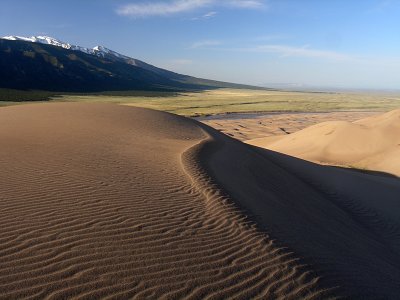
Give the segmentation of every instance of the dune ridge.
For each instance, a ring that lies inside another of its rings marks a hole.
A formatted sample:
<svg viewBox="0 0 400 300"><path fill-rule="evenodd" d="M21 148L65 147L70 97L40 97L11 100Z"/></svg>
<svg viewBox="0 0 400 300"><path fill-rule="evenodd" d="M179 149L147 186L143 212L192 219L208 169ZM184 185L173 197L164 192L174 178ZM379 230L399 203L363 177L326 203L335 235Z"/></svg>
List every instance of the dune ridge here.
<svg viewBox="0 0 400 300"><path fill-rule="evenodd" d="M340 294L351 299L396 299L400 289L400 220L399 216L400 206L399 198L400 192L400 183L398 179L371 175L333 167L318 165L279 153L255 147L247 147L243 143L227 138L229 145L213 155L208 161L208 167L223 187L258 225L275 238L287 246L313 266L329 285L340 287Z"/></svg>
<svg viewBox="0 0 400 300"><path fill-rule="evenodd" d="M179 298L204 299L321 299L343 297L354 299L397 299L400 288L400 204L398 200L400 185L397 179L358 173L343 169L319 165L245 144L194 120L151 110L106 104L59 103L0 108L0 183L0 270L0 298L17 298L50 299L67 298L90 299L95 298L174 299Z"/></svg>
<svg viewBox="0 0 400 300"><path fill-rule="evenodd" d="M219 150L218 138L209 134L209 129L201 126L194 121L165 113L136 108L101 104L63 104L27 105L0 109L0 213L0 298L56 299L65 298L91 299L96 298L114 299L119 298L152 299L199 298L216 299L229 297L233 298L316 299L330 295L332 290L321 284L317 274L308 266L304 266L296 255L257 229L213 180L204 166L207 156Z"/></svg>
<svg viewBox="0 0 400 300"><path fill-rule="evenodd" d="M354 122L336 121L324 122L307 128L286 136L283 135L278 138L263 138L253 139L245 142L253 145L266 148L300 158L321 163L353 167L390 173L400 177L400 109L376 116L368 117Z"/></svg>

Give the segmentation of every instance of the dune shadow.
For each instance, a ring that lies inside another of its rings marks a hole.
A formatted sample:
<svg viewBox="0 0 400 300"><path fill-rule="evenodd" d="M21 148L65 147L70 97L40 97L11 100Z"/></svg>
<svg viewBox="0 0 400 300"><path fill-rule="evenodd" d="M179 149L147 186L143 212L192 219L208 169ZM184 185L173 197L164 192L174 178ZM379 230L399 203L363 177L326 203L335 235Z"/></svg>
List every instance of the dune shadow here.
<svg viewBox="0 0 400 300"><path fill-rule="evenodd" d="M209 173L245 214L257 224L258 228L290 249L322 276L324 284L328 287L339 287L340 293L353 299L374 299L384 297L395 300L400 288L398 280L400 276L400 233L399 210L400 182L397 177L387 173L321 165L262 148L246 144L222 134L206 125L202 125L215 139L214 145L206 146L203 152L203 162Z"/></svg>

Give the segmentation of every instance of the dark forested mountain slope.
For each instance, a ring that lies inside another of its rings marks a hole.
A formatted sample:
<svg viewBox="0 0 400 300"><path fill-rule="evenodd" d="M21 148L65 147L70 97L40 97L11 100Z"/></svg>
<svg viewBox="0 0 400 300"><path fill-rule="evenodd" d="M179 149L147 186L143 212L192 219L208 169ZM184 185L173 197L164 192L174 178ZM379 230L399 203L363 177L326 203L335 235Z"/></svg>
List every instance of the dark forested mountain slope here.
<svg viewBox="0 0 400 300"><path fill-rule="evenodd" d="M179 74L159 68L138 60L121 55L106 48L109 52L104 55L95 55L51 45L21 41L13 41L0 39L0 88L45 90L50 91L81 92L127 90L197 90L220 87L228 87L243 88L248 86L201 79Z"/></svg>

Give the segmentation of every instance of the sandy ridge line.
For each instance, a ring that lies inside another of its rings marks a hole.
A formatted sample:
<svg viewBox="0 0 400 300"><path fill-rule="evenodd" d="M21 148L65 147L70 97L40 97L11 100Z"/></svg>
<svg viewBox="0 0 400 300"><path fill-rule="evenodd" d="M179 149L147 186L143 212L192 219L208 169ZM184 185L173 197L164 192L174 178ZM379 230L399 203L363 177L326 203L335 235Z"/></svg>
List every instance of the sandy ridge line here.
<svg viewBox="0 0 400 300"><path fill-rule="evenodd" d="M204 133L197 123L181 117L155 111L106 105L52 104L6 109L0 120L0 141L8 142L9 148L1 147L0 163L3 167L0 208L6 213L0 219L0 238L9 243L1 245L0 264L7 272L0 274L0 298L20 298L30 296L39 299L77 298L81 299L100 298L214 298L261 299L270 298L280 299L317 298L320 293L317 279L304 272L291 253L275 245L245 222L245 217L236 210L231 202L223 203L224 195L212 181L204 166L210 151L223 140L223 136L212 136Z"/></svg>
<svg viewBox="0 0 400 300"><path fill-rule="evenodd" d="M231 137L223 138L229 145L213 156L209 154L210 165L221 185L229 191L239 203L243 201L246 214L255 217L265 230L278 238L278 242L290 243L290 247L314 265L329 286L338 286L340 292L353 297L373 298L384 295L391 299L396 293L396 267L390 265L390 257L394 258L393 252L384 247L382 239L372 238L386 227L388 235L384 239L394 238L390 243L396 248L397 237L392 235L394 227L392 223L374 224L376 220L364 215L365 210L359 211L359 207L343 207L343 203L336 204L337 200L345 202L356 199L364 207L374 207L374 200L377 208L394 200L393 196L396 191L396 185L385 184L372 176L328 167L323 167L274 152L245 145L237 141L230 143ZM390 220L390 215L383 211L381 221ZM339 199L330 199L335 191L341 191ZM374 198L380 191L383 198L376 202ZM303 234L305 241L296 242ZM376 234L371 232L370 225L376 229ZM363 225L358 219L363 215ZM373 285L370 278L377 280ZM326 189L317 187L322 184ZM392 262L395 266L397 258ZM379 263L384 269L380 270ZM355 249L359 248L359 254Z"/></svg>
<svg viewBox="0 0 400 300"><path fill-rule="evenodd" d="M245 207L237 200L232 198L218 183L217 179L210 168L207 168L207 160L214 154L226 145L225 136L220 136L219 132L213 133L214 129L210 128L206 125L200 123L200 126L205 135L203 139L187 149L181 155L181 164L184 171L190 179L193 186L193 190L199 191L205 198L207 210L214 215L217 212L221 212L226 211L227 216L221 215L227 218L233 217L240 228L245 228L253 233L264 242L273 248L273 255L278 264L285 264L285 268L289 268L291 270L288 275L280 280L285 286L290 287L289 283L284 283L285 279L289 281L295 278L302 278L304 285L300 286L289 294L286 294L284 299L292 297L295 299L302 295L302 299L319 299L323 298L336 299L332 294L337 288L325 287L321 288L319 283L320 279L310 267L309 265L301 263L303 261L285 246L278 246L276 240L272 239L267 233L259 231L259 225L251 218L250 211L246 211ZM260 271L269 278L273 278L275 274L270 274ZM235 140L232 140L233 143L239 143ZM276 281L274 285L279 284Z"/></svg>

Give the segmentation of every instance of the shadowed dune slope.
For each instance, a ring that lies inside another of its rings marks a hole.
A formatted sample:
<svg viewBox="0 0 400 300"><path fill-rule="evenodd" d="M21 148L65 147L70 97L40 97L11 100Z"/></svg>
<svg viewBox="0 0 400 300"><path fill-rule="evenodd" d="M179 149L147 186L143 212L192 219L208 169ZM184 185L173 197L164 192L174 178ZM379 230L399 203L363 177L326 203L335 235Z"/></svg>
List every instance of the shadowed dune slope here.
<svg viewBox="0 0 400 300"><path fill-rule="evenodd" d="M29 295L34 298L108 298L220 298L301 299L325 298L333 294L362 299L396 299L400 290L400 201L400 185L398 180L317 165L239 142L195 121L165 113L136 108L102 104L69 104L63 103L0 108L0 189L0 289L2 298L19 298Z"/></svg>
<svg viewBox="0 0 400 300"><path fill-rule="evenodd" d="M262 138L247 141L247 143L316 162L340 165L347 165L390 173L400 176L400 110L396 110L377 116L370 117L354 122L334 121L321 123L289 135L282 136L278 139Z"/></svg>
<svg viewBox="0 0 400 300"><path fill-rule="evenodd" d="M341 294L353 299L397 299L400 291L400 179L366 174L336 167L322 166L282 154L256 147L252 147L227 137L225 143L219 138L220 147L205 163L212 174L236 202L266 232L291 249L319 272L330 286L340 287Z"/></svg>
<svg viewBox="0 0 400 300"><path fill-rule="evenodd" d="M316 299L328 295L322 289L318 279L309 268L301 266L294 255L276 244L267 236L256 230L211 181L200 164L199 151L215 142L195 121L165 113L136 108L102 104L42 104L0 108L0 299L37 298L56 299L72 297L82 299L105 298L166 299L187 298L192 299L207 298L211 299L232 298Z"/></svg>

